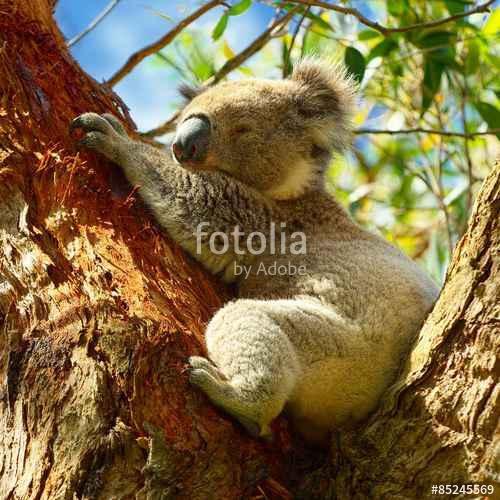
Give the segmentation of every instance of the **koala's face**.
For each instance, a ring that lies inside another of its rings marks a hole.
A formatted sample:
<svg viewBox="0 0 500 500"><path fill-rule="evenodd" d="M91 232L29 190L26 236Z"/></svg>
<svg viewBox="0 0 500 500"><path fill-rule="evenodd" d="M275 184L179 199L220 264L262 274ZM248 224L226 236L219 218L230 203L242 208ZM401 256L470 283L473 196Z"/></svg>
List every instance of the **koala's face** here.
<svg viewBox="0 0 500 500"><path fill-rule="evenodd" d="M193 98L181 113L172 149L175 159L190 168L220 170L275 199L287 199L296 198L320 182L325 168L334 149L342 149L349 140L348 112L353 100L353 85L342 69L318 60L305 60L298 65L290 79L278 81L264 80L231 81L200 91L184 89L184 93Z"/></svg>

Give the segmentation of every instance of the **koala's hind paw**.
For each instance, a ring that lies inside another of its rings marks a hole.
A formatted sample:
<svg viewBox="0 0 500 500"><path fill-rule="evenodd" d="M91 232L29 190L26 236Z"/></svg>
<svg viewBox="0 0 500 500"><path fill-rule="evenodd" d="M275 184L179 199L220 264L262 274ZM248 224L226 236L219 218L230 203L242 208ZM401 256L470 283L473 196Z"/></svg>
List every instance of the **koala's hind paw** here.
<svg viewBox="0 0 500 500"><path fill-rule="evenodd" d="M206 358L195 356L189 357L189 380L191 384L201 389L210 399L214 404L239 421L251 436L268 439L271 431L267 428L262 429L260 424L251 418L244 414L243 410L247 405L237 393L235 389L223 376L213 364Z"/></svg>
<svg viewBox="0 0 500 500"><path fill-rule="evenodd" d="M198 369L204 370L210 374L216 379L222 381L226 379L215 366L207 359L202 357L196 356L191 356L188 361L190 371Z"/></svg>

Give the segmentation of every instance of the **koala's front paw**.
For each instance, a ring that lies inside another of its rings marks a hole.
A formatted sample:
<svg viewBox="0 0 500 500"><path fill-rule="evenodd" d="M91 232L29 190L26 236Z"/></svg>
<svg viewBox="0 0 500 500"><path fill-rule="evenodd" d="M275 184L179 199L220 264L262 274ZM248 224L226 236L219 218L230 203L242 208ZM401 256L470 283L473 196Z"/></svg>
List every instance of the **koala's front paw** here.
<svg viewBox="0 0 500 500"><path fill-rule="evenodd" d="M107 114L101 116L95 113L84 113L73 120L70 126L70 133L80 128L85 133L84 137L78 141L78 146L96 151L104 155L109 159L113 161L118 161L120 151L125 141L124 140L127 135L125 129L121 124L114 116Z"/></svg>

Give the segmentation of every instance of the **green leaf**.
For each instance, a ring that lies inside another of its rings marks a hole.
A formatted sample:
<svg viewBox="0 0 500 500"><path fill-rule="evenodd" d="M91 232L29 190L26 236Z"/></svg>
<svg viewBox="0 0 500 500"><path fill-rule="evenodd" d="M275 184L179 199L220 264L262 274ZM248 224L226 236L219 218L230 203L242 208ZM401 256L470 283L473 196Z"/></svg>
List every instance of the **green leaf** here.
<svg viewBox="0 0 500 500"><path fill-rule="evenodd" d="M441 80L444 68L440 62L436 61L431 58L427 58L424 65L424 76L422 84L422 97L421 116L425 113L431 104L435 95L439 91L441 84Z"/></svg>
<svg viewBox="0 0 500 500"><path fill-rule="evenodd" d="M449 46L453 43L453 39L456 37L456 33L447 31L425 31L420 34L412 41L416 46L420 48L445 47Z"/></svg>
<svg viewBox="0 0 500 500"><path fill-rule="evenodd" d="M497 35L500 30L500 8L497 8L489 17L483 28L482 32L486 35Z"/></svg>
<svg viewBox="0 0 500 500"><path fill-rule="evenodd" d="M381 42L374 47L370 52L367 57L367 62L377 57L382 57L386 56L399 45L396 40L392 38L387 38Z"/></svg>
<svg viewBox="0 0 500 500"><path fill-rule="evenodd" d="M480 57L480 50L479 43L475 40L471 40L468 45L467 55L465 61L465 74L470 75L476 73L479 67Z"/></svg>
<svg viewBox="0 0 500 500"><path fill-rule="evenodd" d="M324 19L320 16L316 14L309 12L306 15L306 17L312 20L314 24L328 31L333 31L333 29L331 25Z"/></svg>
<svg viewBox="0 0 500 500"><path fill-rule="evenodd" d="M475 107L490 129L495 129L500 128L500 110L491 104L484 102L475 102ZM496 133L496 137L500 139L500 133Z"/></svg>
<svg viewBox="0 0 500 500"><path fill-rule="evenodd" d="M455 59L456 53L455 43L456 33L445 31L426 31L411 40L413 44L422 49L426 49L426 58L435 60L445 66L458 71L462 71L462 69Z"/></svg>
<svg viewBox="0 0 500 500"><path fill-rule="evenodd" d="M370 40L375 38L380 37L380 33L374 30L368 29L359 32L358 36L358 40L363 41Z"/></svg>
<svg viewBox="0 0 500 500"><path fill-rule="evenodd" d="M453 14L458 14L464 12L466 5L473 3L474 2L463 0L445 0L444 2L450 14L455 15Z"/></svg>
<svg viewBox="0 0 500 500"><path fill-rule="evenodd" d="M389 68L395 77L399 77L403 76L404 72L404 68L403 64L399 61L397 61L393 63L389 63ZM397 81L394 81L395 85L398 85Z"/></svg>
<svg viewBox="0 0 500 500"><path fill-rule="evenodd" d="M457 71L462 72L463 68L459 65L455 59L456 52L454 47L448 47L446 48L439 48L428 52L428 58L441 63L441 64L449 69L453 69Z"/></svg>
<svg viewBox="0 0 500 500"><path fill-rule="evenodd" d="M250 8L251 4L252 4L252 0L241 0L241 1L235 4L227 11L228 15L232 16L236 16L240 15Z"/></svg>
<svg viewBox="0 0 500 500"><path fill-rule="evenodd" d="M255 77L255 75L253 71L248 67L244 66L240 66L239 68L238 66L238 71L240 72L244 75L248 77Z"/></svg>
<svg viewBox="0 0 500 500"><path fill-rule="evenodd" d="M212 34L212 39L215 41L219 39L223 34L227 28L229 16L227 12L223 14L214 28Z"/></svg>
<svg viewBox="0 0 500 500"><path fill-rule="evenodd" d="M366 67L366 63L363 55L358 50L353 47L346 47L344 59L348 70L355 78L361 84L365 71Z"/></svg>
<svg viewBox="0 0 500 500"><path fill-rule="evenodd" d="M407 4L408 4L407 0L388 0L387 3L387 9L389 13L393 16L398 17L402 15L406 10L408 6Z"/></svg>
<svg viewBox="0 0 500 500"><path fill-rule="evenodd" d="M283 76L287 76L291 74L293 70L293 68L290 56L289 48L286 39L284 39L282 43L282 48L283 72Z"/></svg>

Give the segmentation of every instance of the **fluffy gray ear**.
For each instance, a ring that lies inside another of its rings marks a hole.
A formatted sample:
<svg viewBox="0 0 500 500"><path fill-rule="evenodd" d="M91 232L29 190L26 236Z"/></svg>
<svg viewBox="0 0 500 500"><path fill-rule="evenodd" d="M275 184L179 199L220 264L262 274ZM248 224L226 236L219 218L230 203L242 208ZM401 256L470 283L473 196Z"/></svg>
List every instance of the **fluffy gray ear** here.
<svg viewBox="0 0 500 500"><path fill-rule="evenodd" d="M204 92L205 88L204 86L198 86L190 85L186 83L182 83L178 88L179 93L188 101L190 101L197 96Z"/></svg>
<svg viewBox="0 0 500 500"><path fill-rule="evenodd" d="M309 96L326 99L328 103L332 107L331 111L350 112L354 106L357 94L357 84L348 73L342 63L338 62L333 62L327 59L312 57L305 57L296 64L290 78L303 86L305 91L307 88Z"/></svg>
<svg viewBox="0 0 500 500"><path fill-rule="evenodd" d="M318 124L319 119L324 125L324 130L330 137L329 143L336 149L342 149L350 142L351 130L351 116L355 107L358 87L356 83L348 73L342 63L316 57L305 57L296 64L289 80L297 82L298 86L296 96L296 101L299 113L306 119Z"/></svg>

